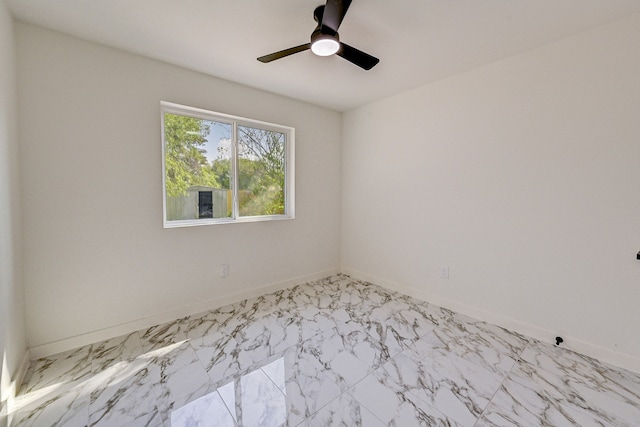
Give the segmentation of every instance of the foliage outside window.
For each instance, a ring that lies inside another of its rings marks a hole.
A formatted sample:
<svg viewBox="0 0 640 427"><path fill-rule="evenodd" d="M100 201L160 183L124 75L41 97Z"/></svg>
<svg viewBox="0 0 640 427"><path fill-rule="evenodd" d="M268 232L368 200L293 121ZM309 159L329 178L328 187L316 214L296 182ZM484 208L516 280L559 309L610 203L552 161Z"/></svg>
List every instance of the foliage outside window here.
<svg viewBox="0 0 640 427"><path fill-rule="evenodd" d="M294 128L286 127L163 102L161 106L162 114L164 202L164 227L188 226L217 223L240 222L294 218L293 186Z"/></svg>

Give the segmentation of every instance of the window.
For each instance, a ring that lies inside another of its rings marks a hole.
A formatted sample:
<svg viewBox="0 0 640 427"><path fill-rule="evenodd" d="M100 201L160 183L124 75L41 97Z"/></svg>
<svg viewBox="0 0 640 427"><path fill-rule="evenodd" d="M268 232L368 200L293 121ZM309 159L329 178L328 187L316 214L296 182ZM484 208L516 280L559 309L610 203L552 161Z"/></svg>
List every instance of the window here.
<svg viewBox="0 0 640 427"><path fill-rule="evenodd" d="M210 224L285 219L294 218L294 128L281 126L169 103L161 102L162 120L163 172L164 198L164 228Z"/></svg>

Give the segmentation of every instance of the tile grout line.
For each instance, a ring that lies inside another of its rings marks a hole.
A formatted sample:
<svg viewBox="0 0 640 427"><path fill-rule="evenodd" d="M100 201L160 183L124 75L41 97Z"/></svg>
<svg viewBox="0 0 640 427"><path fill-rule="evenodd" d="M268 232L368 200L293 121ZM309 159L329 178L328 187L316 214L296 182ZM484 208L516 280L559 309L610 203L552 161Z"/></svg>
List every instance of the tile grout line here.
<svg viewBox="0 0 640 427"><path fill-rule="evenodd" d="M522 351L518 354L514 362L509 370L505 374L502 380L496 390L488 401L485 407L482 412L478 417L474 426L478 425L478 423L482 421L482 419L493 402L494 399L498 393L503 387L504 383L511 377L511 373L518 363L522 362L521 358L522 354L532 345L531 338L527 337L527 344L523 347Z"/></svg>

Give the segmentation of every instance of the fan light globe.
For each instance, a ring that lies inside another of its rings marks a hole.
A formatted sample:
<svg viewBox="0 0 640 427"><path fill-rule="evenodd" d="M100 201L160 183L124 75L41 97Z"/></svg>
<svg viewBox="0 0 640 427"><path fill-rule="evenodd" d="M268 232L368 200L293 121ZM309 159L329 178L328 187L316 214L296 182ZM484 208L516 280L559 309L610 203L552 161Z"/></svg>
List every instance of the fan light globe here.
<svg viewBox="0 0 640 427"><path fill-rule="evenodd" d="M333 38L329 37L322 37L313 41L311 45L311 49L313 53L319 56L329 56L335 54L339 49L340 45L338 41Z"/></svg>

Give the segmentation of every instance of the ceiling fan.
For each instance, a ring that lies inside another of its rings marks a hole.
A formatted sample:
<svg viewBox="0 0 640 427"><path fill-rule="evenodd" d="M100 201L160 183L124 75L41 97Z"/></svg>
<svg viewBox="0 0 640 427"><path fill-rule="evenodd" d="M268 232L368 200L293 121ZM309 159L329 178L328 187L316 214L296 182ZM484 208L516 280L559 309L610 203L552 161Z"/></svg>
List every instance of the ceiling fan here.
<svg viewBox="0 0 640 427"><path fill-rule="evenodd" d="M314 19L318 24L312 33L310 43L308 43L273 53L257 58L258 61L266 63L300 52L310 49L315 54L319 56L329 56L335 54L366 70L373 68L379 61L379 59L348 45L339 41L339 37L338 30L351 3L351 0L327 0L326 5L320 5L314 11Z"/></svg>

